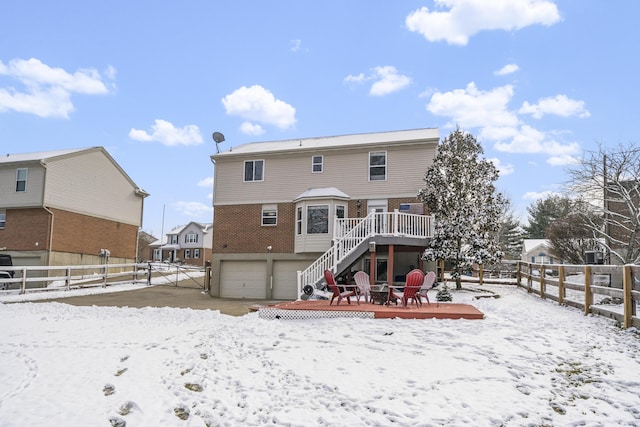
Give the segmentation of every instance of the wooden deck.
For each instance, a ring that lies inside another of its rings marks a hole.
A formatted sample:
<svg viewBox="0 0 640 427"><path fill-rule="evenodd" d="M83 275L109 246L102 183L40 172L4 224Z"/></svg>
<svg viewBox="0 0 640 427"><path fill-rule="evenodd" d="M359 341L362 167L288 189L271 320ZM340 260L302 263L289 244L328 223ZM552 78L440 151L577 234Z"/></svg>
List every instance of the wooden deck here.
<svg viewBox="0 0 640 427"><path fill-rule="evenodd" d="M262 318L281 318L298 319L332 317L363 317L380 319L387 318L420 319L484 319L484 314L471 305L465 304L434 302L430 304L423 304L419 309L414 303L403 309L401 304L382 305L362 302L358 305L353 301L349 305L344 299L338 307L335 303L331 306L328 300L296 300L298 301L285 302L256 308Z"/></svg>

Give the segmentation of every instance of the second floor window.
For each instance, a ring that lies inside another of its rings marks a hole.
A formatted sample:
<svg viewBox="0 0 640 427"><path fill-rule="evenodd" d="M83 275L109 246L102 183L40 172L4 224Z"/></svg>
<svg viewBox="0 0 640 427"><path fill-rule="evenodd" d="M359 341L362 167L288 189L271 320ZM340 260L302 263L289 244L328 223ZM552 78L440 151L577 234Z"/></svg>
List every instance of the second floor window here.
<svg viewBox="0 0 640 427"><path fill-rule="evenodd" d="M169 238L169 243L172 244L178 244L178 235L170 235Z"/></svg>
<svg viewBox="0 0 640 427"><path fill-rule="evenodd" d="M198 237L197 233L189 233L185 235L185 243L197 243L198 241Z"/></svg>
<svg viewBox="0 0 640 427"><path fill-rule="evenodd" d="M369 181L385 181L386 179L387 154L383 151L379 152L369 152Z"/></svg>
<svg viewBox="0 0 640 427"><path fill-rule="evenodd" d="M259 181L264 181L264 160L252 160L250 161L244 161L244 182Z"/></svg>
<svg viewBox="0 0 640 427"><path fill-rule="evenodd" d="M16 192L25 192L26 190L28 169L24 168L19 168L21 169L17 169L16 176Z"/></svg>
<svg viewBox="0 0 640 427"><path fill-rule="evenodd" d="M323 172L323 156L321 155L314 155L316 156L312 156L312 172L315 173L319 173Z"/></svg>

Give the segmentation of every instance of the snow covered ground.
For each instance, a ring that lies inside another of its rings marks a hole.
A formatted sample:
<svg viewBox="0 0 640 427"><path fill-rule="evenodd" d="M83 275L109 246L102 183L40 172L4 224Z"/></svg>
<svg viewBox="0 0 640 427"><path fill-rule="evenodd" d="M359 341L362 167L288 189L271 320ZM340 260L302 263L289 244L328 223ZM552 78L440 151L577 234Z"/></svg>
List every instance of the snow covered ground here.
<svg viewBox="0 0 640 427"><path fill-rule="evenodd" d="M640 426L640 339L637 329L619 330L611 320L582 314L578 309L559 306L514 287L484 284L502 297L472 300L472 292L454 292L454 302L470 302L487 315L484 320L331 319L296 321L274 321L259 319L256 312L240 317L225 316L216 311L162 308L79 307L58 303L0 304L0 426L258 426L267 425L290 426Z"/></svg>

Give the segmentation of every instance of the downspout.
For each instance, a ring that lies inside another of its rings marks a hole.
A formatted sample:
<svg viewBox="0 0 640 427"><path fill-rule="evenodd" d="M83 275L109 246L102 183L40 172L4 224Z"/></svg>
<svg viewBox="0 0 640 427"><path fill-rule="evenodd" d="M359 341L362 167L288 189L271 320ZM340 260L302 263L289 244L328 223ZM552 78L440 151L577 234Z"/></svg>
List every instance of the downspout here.
<svg viewBox="0 0 640 427"><path fill-rule="evenodd" d="M46 177L47 173L47 165L46 160L42 159L40 163L44 170L44 174L42 194L42 206L44 210L50 214L51 219L49 229L49 236L47 262L47 266L51 266L51 262L52 246L54 231L54 222L55 216L53 212L46 206L46 189L47 181Z"/></svg>
<svg viewBox="0 0 640 427"><path fill-rule="evenodd" d="M43 204L43 209L50 214L51 218L49 230L48 254L47 265L51 267L52 240L53 242L54 220L55 216L53 212Z"/></svg>

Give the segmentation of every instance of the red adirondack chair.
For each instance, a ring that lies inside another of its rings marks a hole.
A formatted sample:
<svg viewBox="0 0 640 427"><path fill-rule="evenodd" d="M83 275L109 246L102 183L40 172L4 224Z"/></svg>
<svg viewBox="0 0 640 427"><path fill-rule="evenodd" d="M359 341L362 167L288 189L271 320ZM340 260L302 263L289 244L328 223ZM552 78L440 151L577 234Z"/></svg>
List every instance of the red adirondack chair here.
<svg viewBox="0 0 640 427"><path fill-rule="evenodd" d="M423 284L424 274L420 269L414 269L407 274L403 292L399 290L400 287L389 286L389 299L394 298L399 299L402 303L403 307L407 307L409 300L413 300L417 307L421 305L417 292Z"/></svg>
<svg viewBox="0 0 640 427"><path fill-rule="evenodd" d="M329 270L325 270L324 274L324 278L329 288L333 293L330 302L331 306L335 298L337 298L337 305L339 305L342 300L345 299L347 300L348 304L351 304L350 297L357 295L354 286L348 286L351 290L340 291L340 289L336 283L333 273ZM357 300L358 306L360 302Z"/></svg>

